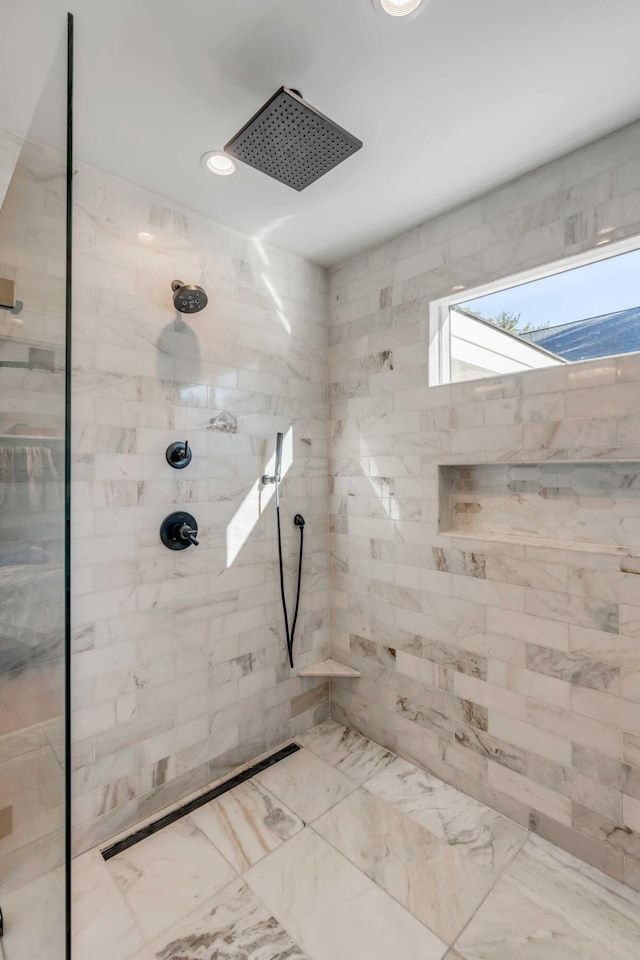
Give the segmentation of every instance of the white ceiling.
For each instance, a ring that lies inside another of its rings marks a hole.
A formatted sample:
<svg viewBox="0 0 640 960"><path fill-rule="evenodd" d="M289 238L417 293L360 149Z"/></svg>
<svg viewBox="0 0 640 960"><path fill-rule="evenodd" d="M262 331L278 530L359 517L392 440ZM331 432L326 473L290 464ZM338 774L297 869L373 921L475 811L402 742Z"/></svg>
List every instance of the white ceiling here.
<svg viewBox="0 0 640 960"><path fill-rule="evenodd" d="M377 15L369 0L67 0L76 24L76 154L79 158L156 191L225 224L328 266L564 153L640 116L640 2L629 0L432 0L417 18L406 20ZM242 164L232 178L205 173L199 162L204 151L221 147L282 83L301 90L306 100L364 141L362 150L300 194ZM0 90L17 81L23 92L0 99L0 119L19 127L19 115L44 81L47 45L61 33L65 0L3 0L0 17L12 30L0 30Z"/></svg>

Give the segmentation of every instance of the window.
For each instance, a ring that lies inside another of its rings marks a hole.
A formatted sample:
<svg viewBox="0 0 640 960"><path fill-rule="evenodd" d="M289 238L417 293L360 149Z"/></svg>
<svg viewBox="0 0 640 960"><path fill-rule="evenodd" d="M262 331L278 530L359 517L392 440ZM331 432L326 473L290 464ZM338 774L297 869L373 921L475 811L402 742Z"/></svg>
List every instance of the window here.
<svg viewBox="0 0 640 960"><path fill-rule="evenodd" d="M430 331L429 380L431 385L469 380L640 351L640 238L636 237L551 264L544 268L536 268L493 283L432 302L430 306Z"/></svg>

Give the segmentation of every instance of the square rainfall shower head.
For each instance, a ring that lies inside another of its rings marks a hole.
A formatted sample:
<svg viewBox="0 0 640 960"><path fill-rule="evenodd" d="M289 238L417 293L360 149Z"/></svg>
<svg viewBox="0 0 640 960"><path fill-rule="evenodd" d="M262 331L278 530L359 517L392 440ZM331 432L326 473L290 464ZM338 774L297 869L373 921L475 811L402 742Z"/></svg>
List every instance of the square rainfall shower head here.
<svg viewBox="0 0 640 960"><path fill-rule="evenodd" d="M362 142L326 117L309 104L295 91L282 86L237 134L223 148L228 154L298 191L304 189L362 147Z"/></svg>

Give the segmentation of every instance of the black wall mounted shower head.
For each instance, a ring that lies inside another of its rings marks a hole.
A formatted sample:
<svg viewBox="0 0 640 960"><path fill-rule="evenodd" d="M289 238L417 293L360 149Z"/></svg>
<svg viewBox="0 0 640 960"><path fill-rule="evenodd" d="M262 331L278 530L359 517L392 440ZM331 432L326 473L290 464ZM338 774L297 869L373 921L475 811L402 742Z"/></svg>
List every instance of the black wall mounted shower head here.
<svg viewBox="0 0 640 960"><path fill-rule="evenodd" d="M171 285L173 293L173 302L175 307L179 312L189 314L199 312L205 308L208 302L208 298L203 288L195 285L186 285L178 280L174 280Z"/></svg>
<svg viewBox="0 0 640 960"><path fill-rule="evenodd" d="M325 116L304 100L299 91L282 86L224 147L226 153L298 191L303 190L362 147L362 142Z"/></svg>

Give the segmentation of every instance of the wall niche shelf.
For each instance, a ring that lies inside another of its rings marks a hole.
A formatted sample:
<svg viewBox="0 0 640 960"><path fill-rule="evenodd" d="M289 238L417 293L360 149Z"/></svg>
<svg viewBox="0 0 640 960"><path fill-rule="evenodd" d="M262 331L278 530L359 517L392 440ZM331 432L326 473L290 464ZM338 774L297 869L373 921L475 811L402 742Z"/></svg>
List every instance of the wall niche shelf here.
<svg viewBox="0 0 640 960"><path fill-rule="evenodd" d="M589 461L570 462L450 464L439 467L439 490L440 506L439 533L444 536L487 542L500 542L626 556L640 556L640 461Z"/></svg>
<svg viewBox="0 0 640 960"><path fill-rule="evenodd" d="M361 673L357 670L332 659L328 659L300 669L298 672L298 677L329 677L356 678L361 676Z"/></svg>

